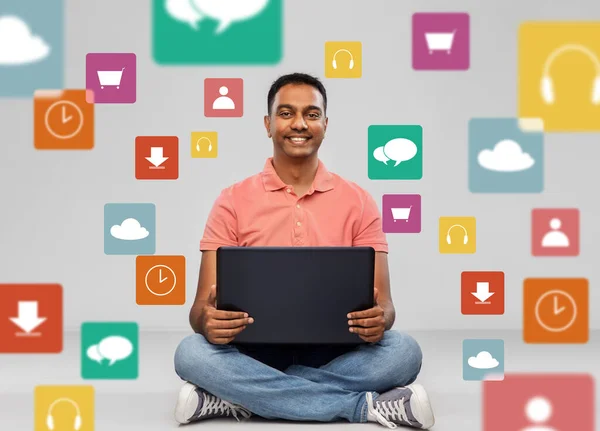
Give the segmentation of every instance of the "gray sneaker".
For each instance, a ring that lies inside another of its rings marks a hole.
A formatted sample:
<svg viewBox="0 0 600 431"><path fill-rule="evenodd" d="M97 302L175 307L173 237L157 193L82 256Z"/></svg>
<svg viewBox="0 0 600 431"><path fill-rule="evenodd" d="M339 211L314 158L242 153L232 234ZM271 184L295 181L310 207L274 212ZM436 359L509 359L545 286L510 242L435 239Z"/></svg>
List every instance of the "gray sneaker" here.
<svg viewBox="0 0 600 431"><path fill-rule="evenodd" d="M186 382L180 391L175 411L175 420L181 424L185 424L198 420L216 417L223 417L234 416L239 422L238 413L246 419L251 416L251 412L244 408L226 401L188 382Z"/></svg>
<svg viewBox="0 0 600 431"><path fill-rule="evenodd" d="M381 394L373 400L373 396L371 392L367 392L366 397L368 412L368 421L377 422L390 428L395 428L400 425L423 429L429 429L435 424L434 416L428 396L424 388L418 384L414 384L404 387L398 387Z"/></svg>

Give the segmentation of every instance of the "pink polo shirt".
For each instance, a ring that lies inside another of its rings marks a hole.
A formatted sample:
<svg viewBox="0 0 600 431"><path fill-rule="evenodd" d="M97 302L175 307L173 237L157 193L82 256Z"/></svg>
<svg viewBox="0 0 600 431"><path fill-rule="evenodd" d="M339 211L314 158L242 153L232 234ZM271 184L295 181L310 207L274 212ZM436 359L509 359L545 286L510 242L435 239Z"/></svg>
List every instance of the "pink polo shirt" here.
<svg viewBox="0 0 600 431"><path fill-rule="evenodd" d="M268 158L262 172L247 178L223 190L215 202L209 215L200 245L200 250L215 250L222 246L371 246L375 251L388 252L386 237L382 230L382 222L378 207L371 195L356 184L328 171L320 160L314 181L307 193L301 199L295 194L292 187L285 184L276 173L272 164L272 158Z"/></svg>

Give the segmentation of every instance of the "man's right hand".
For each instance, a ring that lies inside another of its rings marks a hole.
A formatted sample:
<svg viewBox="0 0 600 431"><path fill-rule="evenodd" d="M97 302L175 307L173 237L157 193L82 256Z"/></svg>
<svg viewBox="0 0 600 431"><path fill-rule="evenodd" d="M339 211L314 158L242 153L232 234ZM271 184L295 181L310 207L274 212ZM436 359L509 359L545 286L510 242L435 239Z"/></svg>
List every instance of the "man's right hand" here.
<svg viewBox="0 0 600 431"><path fill-rule="evenodd" d="M206 303L202 309L200 327L201 325L202 334L211 344L229 344L235 337L235 336L245 329L248 324L252 324L254 320L244 312L239 312L220 310L216 309L216 285L212 285L210 291L209 296Z"/></svg>

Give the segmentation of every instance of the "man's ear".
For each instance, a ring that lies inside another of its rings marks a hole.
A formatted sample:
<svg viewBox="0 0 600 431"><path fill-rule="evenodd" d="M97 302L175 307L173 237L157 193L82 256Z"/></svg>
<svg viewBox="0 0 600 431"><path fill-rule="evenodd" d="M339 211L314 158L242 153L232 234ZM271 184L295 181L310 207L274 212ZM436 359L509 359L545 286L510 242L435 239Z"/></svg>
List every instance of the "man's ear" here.
<svg viewBox="0 0 600 431"><path fill-rule="evenodd" d="M324 131L325 133L328 125L328 117L325 117Z"/></svg>
<svg viewBox="0 0 600 431"><path fill-rule="evenodd" d="M270 119L269 115L265 115L264 118L264 123L267 133L268 137L271 138L270 125Z"/></svg>

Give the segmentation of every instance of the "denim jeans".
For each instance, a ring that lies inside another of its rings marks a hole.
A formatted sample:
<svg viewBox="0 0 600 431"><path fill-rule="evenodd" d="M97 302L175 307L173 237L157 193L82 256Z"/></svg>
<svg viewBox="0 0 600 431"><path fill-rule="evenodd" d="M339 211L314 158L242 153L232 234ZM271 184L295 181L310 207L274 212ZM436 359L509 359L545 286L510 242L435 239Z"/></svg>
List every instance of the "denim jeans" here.
<svg viewBox="0 0 600 431"><path fill-rule="evenodd" d="M379 342L353 346L239 346L210 344L201 334L192 334L182 340L175 352L175 370L179 377L229 402L240 405L256 415L266 419L280 419L296 421L317 421L326 422L346 419L351 422L367 422L366 391L372 392L374 399L381 393L397 386L406 386L415 380L421 369L422 353L418 344L411 336L394 330L388 330Z"/></svg>

